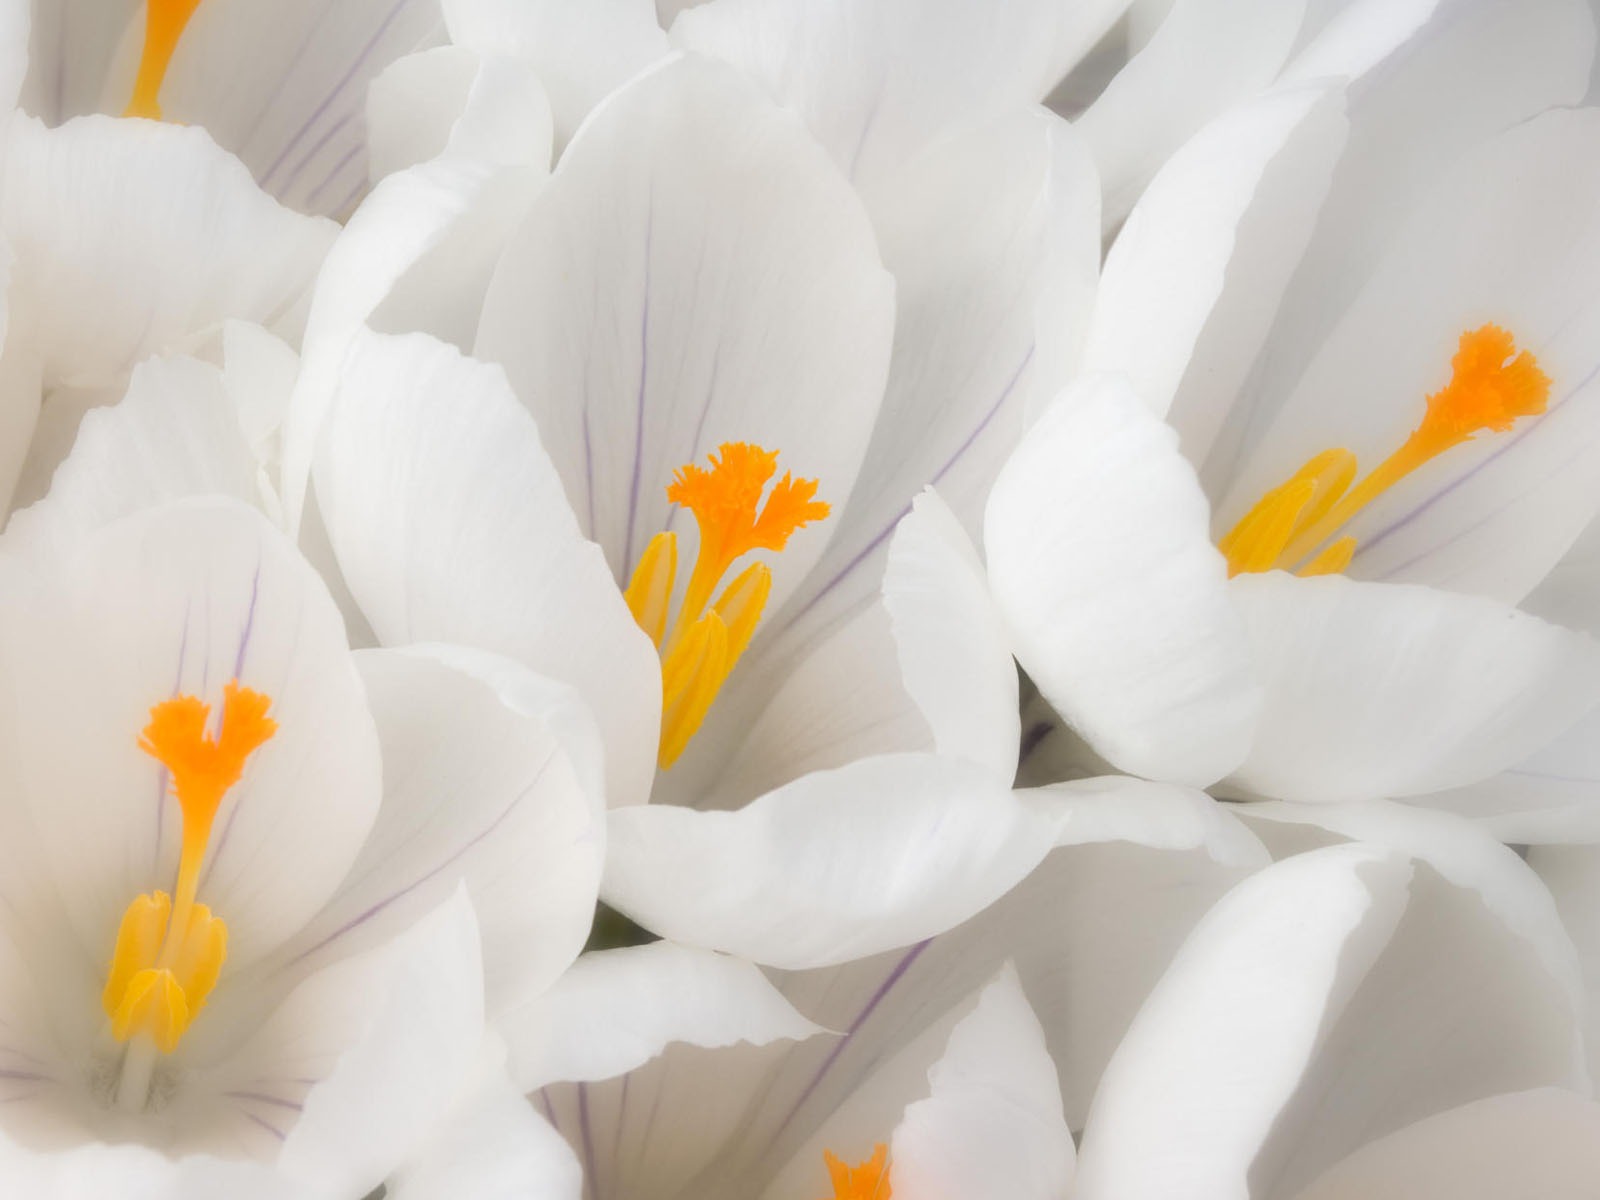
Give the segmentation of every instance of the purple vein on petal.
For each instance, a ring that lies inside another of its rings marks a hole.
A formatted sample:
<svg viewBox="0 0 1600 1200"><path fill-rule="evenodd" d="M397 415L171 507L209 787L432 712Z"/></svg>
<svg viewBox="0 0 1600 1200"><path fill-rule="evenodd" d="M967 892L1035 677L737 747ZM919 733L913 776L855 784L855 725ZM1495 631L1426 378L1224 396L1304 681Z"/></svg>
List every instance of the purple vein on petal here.
<svg viewBox="0 0 1600 1200"><path fill-rule="evenodd" d="M648 378L653 236L653 193L648 206L644 253L644 271L642 309L640 331L640 359L636 400L636 423L632 472L629 491L628 514L624 540L621 579L625 581L631 576L633 565L633 547L638 501L641 484L645 407Z"/></svg>
<svg viewBox="0 0 1600 1200"><path fill-rule="evenodd" d="M775 1143L796 1115L837 1062L858 1032L891 991L930 944L933 939L927 939L911 947L897 962L837 1042L800 1095L776 1127L769 1144Z"/></svg>

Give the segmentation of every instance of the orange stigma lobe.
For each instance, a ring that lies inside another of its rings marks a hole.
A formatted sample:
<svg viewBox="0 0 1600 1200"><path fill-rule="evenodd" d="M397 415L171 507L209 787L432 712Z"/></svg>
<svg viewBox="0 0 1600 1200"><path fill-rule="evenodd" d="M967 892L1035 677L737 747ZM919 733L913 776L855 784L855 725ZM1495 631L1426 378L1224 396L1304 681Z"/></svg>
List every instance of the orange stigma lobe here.
<svg viewBox="0 0 1600 1200"><path fill-rule="evenodd" d="M825 1200L891 1200L887 1145L878 1142L871 1157L853 1168L828 1151L823 1152L834 1194Z"/></svg>
<svg viewBox="0 0 1600 1200"><path fill-rule="evenodd" d="M159 94L173 55L187 25L200 4L200 0L147 0L146 23L143 50L131 99L124 116L160 120L162 115L159 103Z"/></svg>
<svg viewBox="0 0 1600 1200"><path fill-rule="evenodd" d="M636 621L658 646L663 664L663 722L657 765L670 768L699 728L724 681L751 640L771 588L771 569L761 561L748 566L716 596L717 587L737 560L753 551L782 552L793 532L830 514L829 505L815 499L817 480L797 479L787 472L767 491L776 470L777 453L749 443L723 443L706 468L691 463L680 468L667 489L668 499L692 511L698 528L699 546L675 621L669 626L669 610L677 579L676 535L664 531L651 540L624 593Z"/></svg>
<svg viewBox="0 0 1600 1200"><path fill-rule="evenodd" d="M114 1036L121 1042L143 1033L161 1053L170 1053L213 989L226 956L226 924L195 898L214 820L225 795L241 779L249 756L276 733L277 723L267 715L269 697L231 681L225 685L221 724L214 736L207 731L211 707L192 695L182 695L154 705L138 746L166 767L182 814L182 838L177 876L172 895L162 891L137 895L123 914L102 999Z"/></svg>
<svg viewBox="0 0 1600 1200"><path fill-rule="evenodd" d="M1452 363L1452 376L1445 387L1427 397L1424 418L1398 449L1358 482L1355 456L1347 449L1333 449L1314 456L1285 483L1267 493L1217 544L1227 560L1230 576L1285 568L1306 576L1342 572L1356 550L1355 538L1340 533L1347 524L1384 492L1434 458L1484 431L1507 433L1519 419L1544 413L1552 384L1529 351L1517 349L1513 335L1491 323L1462 333Z"/></svg>

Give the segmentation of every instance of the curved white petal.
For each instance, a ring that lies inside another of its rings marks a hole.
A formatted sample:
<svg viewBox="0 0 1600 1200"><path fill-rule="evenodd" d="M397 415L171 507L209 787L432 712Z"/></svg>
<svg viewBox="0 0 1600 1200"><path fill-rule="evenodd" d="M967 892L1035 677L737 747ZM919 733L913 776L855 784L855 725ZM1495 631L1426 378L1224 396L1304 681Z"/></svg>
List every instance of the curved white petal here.
<svg viewBox="0 0 1600 1200"><path fill-rule="evenodd" d="M1200 923L1146 1002L1103 1076L1082 1140L1075 1200L1153 1200L1178 1193L1245 1200L1249 1167L1311 1059L1324 1020L1337 1015L1344 972L1360 977L1391 936L1405 906L1407 870L1403 862L1371 849L1344 846L1297 857L1258 874L1235 888Z"/></svg>
<svg viewBox="0 0 1600 1200"><path fill-rule="evenodd" d="M1528 756L1499 772L1464 787L1429 795L1427 804L1470 818L1493 836L1509 844L1600 843L1600 710L1594 710L1563 734Z"/></svg>
<svg viewBox="0 0 1600 1200"><path fill-rule="evenodd" d="M109 524L40 572L29 594L12 593L3 630L5 673L15 690L8 719L16 745L14 763L36 826L35 852L75 885L63 894L83 946L104 964L124 908L140 892L171 888L178 855L180 814L164 769L137 746L152 705L184 692L216 707L230 678L268 695L278 730L251 758L218 812L199 884L199 897L228 923L230 967L244 967L302 924L328 899L348 869L377 812L380 785L376 737L346 645L342 620L315 571L259 515L232 502L209 500L170 504Z"/></svg>
<svg viewBox="0 0 1600 1200"><path fill-rule="evenodd" d="M974 547L941 497L930 489L917 498L910 514L900 521L892 541L884 583L884 601L893 625L900 669L907 689L930 724L937 753L965 758L992 769L998 783L1008 784L1015 776L1020 738L1017 676L1004 623L989 593L987 578Z"/></svg>
<svg viewBox="0 0 1600 1200"><path fill-rule="evenodd" d="M206 363L184 357L147 360L135 369L124 398L115 406L93 409L84 416L70 454L56 471L46 498L16 514L6 528L5 545L40 554L59 552L106 523L169 500L196 495L230 496L252 506L259 505L258 465L227 390L223 373Z"/></svg>
<svg viewBox="0 0 1600 1200"><path fill-rule="evenodd" d="M291 213L260 193L243 166L195 128L87 116L54 130L28 118L12 121L5 149L5 187L0 202L0 224L15 253L13 295L27 298L31 335L42 358L45 385L115 382L141 358L161 349L178 349L231 317L271 324L287 317L306 291L334 235L332 224Z"/></svg>
<svg viewBox="0 0 1600 1200"><path fill-rule="evenodd" d="M1077 365L1100 260L1095 175L1081 142L1064 122L1037 110L1021 109L939 140L867 199L896 288L897 326L887 389L855 490L823 557L785 611L772 617L751 661L812 637L857 611L875 595L893 528L922 488L934 484L974 537L994 475L1027 424Z"/></svg>
<svg viewBox="0 0 1600 1200"><path fill-rule="evenodd" d="M151 1147L135 1143L90 1142L69 1148L36 1152L7 1141L0 1144L0 1169L9 1185L25 1195L50 1197L54 1200L101 1200L106 1194L107 1180L117 1180L118 1195L138 1200L213 1200L218 1194L243 1200L294 1200L307 1194L304 1187L264 1164L210 1155L192 1155L175 1158Z"/></svg>
<svg viewBox="0 0 1600 1200"><path fill-rule="evenodd" d="M587 795L561 743L541 718L518 707L513 696L458 667L419 652L375 650L356 654L382 746L386 787L377 821L343 884L330 901L281 951L279 959L297 972L383 942L464 885L472 902L483 948L485 1001L490 1018L541 993L571 962L582 948L591 924L604 849L601 797Z"/></svg>
<svg viewBox="0 0 1600 1200"><path fill-rule="evenodd" d="M322 425L338 385L341 367L359 333L404 277L470 220L501 178L494 166L446 156L385 177L361 204L330 249L318 278L306 322L301 369L285 416L281 488L290 529L299 529L306 491Z"/></svg>
<svg viewBox="0 0 1600 1200"><path fill-rule="evenodd" d="M1325 85L1309 85L1270 92L1213 121L1172 157L1150 184L1107 255L1085 353L1085 370L1125 373L1157 414L1167 415L1189 373L1214 310L1224 302L1236 253L1253 271L1245 282L1267 291L1261 302L1249 288L1238 304L1248 320L1236 338L1208 354L1222 359L1225 381L1239 382L1270 321L1272 291L1281 289L1307 236L1344 134L1338 94Z"/></svg>
<svg viewBox="0 0 1600 1200"><path fill-rule="evenodd" d="M1590 844L1571 846L1534 846L1527 851L1527 863L1539 876L1553 898L1565 929L1577 949L1586 999L1584 1007L1587 1058L1591 1080L1600 1079L1600 850Z"/></svg>
<svg viewBox="0 0 1600 1200"><path fill-rule="evenodd" d="M641 946L586 954L539 1000L507 1014L500 1027L511 1049L512 1075L520 1089L531 1091L555 1082L591 1082L622 1075L644 1065L675 1041L710 1048L808 1038L824 1031L797 1012L750 962L721 954L664 941Z"/></svg>
<svg viewBox="0 0 1600 1200"><path fill-rule="evenodd" d="M960 760L905 754L862 760L841 769L810 774L734 812L700 812L667 805L612 810L603 898L647 928L673 940L729 951L769 965L797 968L843 961L931 936L979 911L1015 884L1042 859L1054 840L1056 819L995 784L989 772Z"/></svg>
<svg viewBox="0 0 1600 1200"><path fill-rule="evenodd" d="M1223 561L1209 541L1207 504L1168 430L1126 383L1112 376L1085 380L1063 393L1025 438L996 481L984 525L994 599L1009 622L1017 658L1054 707L1110 761L1134 773L1198 785L1212 782L1241 761L1248 747L1260 697L1250 675L1244 631L1228 599Z"/></svg>
<svg viewBox="0 0 1600 1200"><path fill-rule="evenodd" d="M1138 51L1076 123L1091 145L1105 187L1107 224L1112 226L1127 212L1152 174L1207 118L1267 87L1287 60L1300 30L1307 6L1305 0L1178 0L1147 44Z"/></svg>
<svg viewBox="0 0 1600 1200"><path fill-rule="evenodd" d="M1499 1200L1508 1195L1538 1196L1547 1200L1584 1200L1600 1175L1600 1104L1571 1092L1545 1089L1488 1098L1426 1119L1367 1146L1333 1168L1297 1196L1295 1200Z"/></svg>
<svg viewBox="0 0 1600 1200"><path fill-rule="evenodd" d="M1009 109L1039 101L1114 22L1128 0L1096 0L1070 5L1034 0L997 6L978 0L962 0L932 5L903 0L864 5L838 0L801 5L779 0L715 0L683 12L673 24L671 36L676 45L731 62L759 81L777 99L800 114L812 132L853 180L863 184L888 177L915 153L950 129L968 121L981 122Z"/></svg>
<svg viewBox="0 0 1600 1200"><path fill-rule="evenodd" d="M579 5L560 0L443 0L442 6L452 41L482 53L510 55L531 63L549 93L559 145L566 143L585 117L605 96L668 53L669 47L650 0L587 0Z"/></svg>
<svg viewBox="0 0 1600 1200"><path fill-rule="evenodd" d="M368 333L358 337L328 420L316 468L317 500L345 579L382 644L449 642L496 651L574 687L590 705L607 744L607 784L614 803L638 802L648 794L659 734L660 667L653 648L631 617L598 549L580 535L534 424L511 396L502 372L418 334L393 339Z"/></svg>
<svg viewBox="0 0 1600 1200"><path fill-rule="evenodd" d="M455 1113L445 1128L386 1183L385 1196L391 1200L518 1200L536 1196L544 1200L580 1200L583 1192L582 1169L570 1146L545 1119L536 1113L528 1098L504 1075L502 1066L498 1073L481 1081L469 1099Z"/></svg>
<svg viewBox="0 0 1600 1200"><path fill-rule="evenodd" d="M1061 1099L1043 1033L1012 968L1007 968L981 995L976 1010L957 1025L944 1054L928 1074L932 1095L909 1106L893 1135L891 1147L893 1192L909 1200L1050 1200L1068 1193L1075 1163L1074 1143L1062 1113Z"/></svg>
<svg viewBox="0 0 1600 1200"><path fill-rule="evenodd" d="M439 37L440 17L436 0L350 0L331 6L323 0L277 0L268 6L249 0L207 0L195 10L172 59L160 92L163 119L205 127L217 141L244 161L267 192L299 210L338 216L348 213L366 189L367 169L363 107L368 85L390 62ZM94 108L120 114L128 103L143 41L143 15L134 15L110 64Z"/></svg>
<svg viewBox="0 0 1600 1200"><path fill-rule="evenodd" d="M1557 737L1593 707L1600 694L1600 650L1589 636L1554 627L1490 601L1412 586L1363 583L1339 577L1300 578L1277 572L1236 577L1228 589L1245 620L1265 698L1251 754L1230 781L1260 795L1310 802L1421 794L1472 782L1512 765Z"/></svg>
<svg viewBox="0 0 1600 1200"><path fill-rule="evenodd" d="M618 91L576 137L495 271L474 353L503 364L518 395L533 413L584 532L601 544L619 580L626 580L650 538L664 528L687 534L692 523L664 494L676 470L729 441L752 441L781 453L780 469L820 481L819 497L841 510L850 495L880 400L891 340L892 291L859 201L802 129L726 66L680 57ZM770 610L776 612L830 536L825 525L798 533L774 564Z"/></svg>
<svg viewBox="0 0 1600 1200"><path fill-rule="evenodd" d="M281 1079L293 1073L316 1077L278 1158L280 1169L294 1178L341 1195L365 1194L405 1161L450 1118L452 1106L470 1080L484 1034L481 960L472 908L462 888L399 937L368 955L346 960L310 978L283 1006L246 1051Z"/></svg>
<svg viewBox="0 0 1600 1200"><path fill-rule="evenodd" d="M368 155L374 180L445 153L466 155L501 165L549 166L553 136L549 102L538 79L529 68L509 58L475 52L460 46L439 47L397 60L373 81L367 96Z"/></svg>

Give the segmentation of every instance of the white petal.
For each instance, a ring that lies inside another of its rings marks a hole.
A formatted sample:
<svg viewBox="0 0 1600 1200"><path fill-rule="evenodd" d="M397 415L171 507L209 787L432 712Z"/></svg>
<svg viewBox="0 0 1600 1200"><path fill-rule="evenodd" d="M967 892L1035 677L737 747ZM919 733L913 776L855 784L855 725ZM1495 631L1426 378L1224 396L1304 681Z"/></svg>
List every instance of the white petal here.
<svg viewBox="0 0 1600 1200"><path fill-rule="evenodd" d="M1507 433L1487 432L1443 455L1382 496L1348 527L1359 543L1349 571L1353 577L1432 584L1516 603L1558 562L1600 505L1600 297L1590 285L1600 262L1600 112L1554 112L1519 126L1465 158L1419 201L1388 254L1327 341L1218 509L1225 525L1314 453L1330 446L1347 446L1369 470L1398 447L1423 414L1425 397L1447 384L1459 335L1491 321L1509 330L1552 380L1548 411Z"/></svg>
<svg viewBox="0 0 1600 1200"><path fill-rule="evenodd" d="M116 1196L130 1200L212 1200L221 1194L235 1200L294 1200L307 1194L305 1188L263 1164L207 1155L191 1155L176 1159L143 1144L92 1142L40 1152L7 1141L0 1144L0 1169L9 1185L25 1196L48 1196L53 1200L104 1200L108 1180L116 1180Z"/></svg>
<svg viewBox="0 0 1600 1200"><path fill-rule="evenodd" d="M559 144L567 142L587 114L606 95L668 53L668 43L649 0L589 0L579 5L560 0L445 0L442 5L452 41L483 53L502 54L524 59L534 66L550 95Z"/></svg>
<svg viewBox="0 0 1600 1200"><path fill-rule="evenodd" d="M1105 185L1107 224L1114 225L1129 209L1155 170L1211 116L1265 88L1287 59L1301 27L1306 0L1179 0L1148 42L1119 73L1077 122L1091 145Z"/></svg>
<svg viewBox="0 0 1600 1200"><path fill-rule="evenodd" d="M1034 798L1064 812L1063 844L1011 892L966 922L925 943L843 966L787 975L779 981L787 997L809 1016L844 1033L836 1042L820 1039L794 1048L797 1060L772 1087L749 1139L791 1154L877 1064L931 1035L942 1043L941 1017L1012 960L1045 1030L1069 1124L1081 1127L1095 1084L1140 1004L1197 920L1226 889L1267 861L1260 843L1203 794L1115 777L1034 793ZM938 1054L936 1044L919 1071Z"/></svg>
<svg viewBox="0 0 1600 1200"><path fill-rule="evenodd" d="M993 770L998 783L1008 784L1015 776L1020 735L1017 676L1004 623L990 596L983 567L969 539L939 495L929 489L916 500L912 512L899 523L891 545L884 585L885 602L893 623L900 668L907 688L932 727L936 752L968 759Z"/></svg>
<svg viewBox="0 0 1600 1200"><path fill-rule="evenodd" d="M501 165L548 166L551 156L552 132L549 102L537 78L528 67L508 58L477 54L461 46L439 47L395 61L373 83L367 96L369 166L374 179L446 153L465 155Z"/></svg>
<svg viewBox="0 0 1600 1200"><path fill-rule="evenodd" d="M1600 1104L1569 1092L1547 1089L1493 1097L1428 1118L1372 1144L1335 1166L1295 1200L1498 1200L1509 1195L1537 1196L1547 1200L1584 1200L1600 1175Z"/></svg>
<svg viewBox="0 0 1600 1200"><path fill-rule="evenodd" d="M37 583L30 612L19 605L3 622L5 674L25 702L11 715L17 765L38 826L36 850L60 876L78 881L66 897L84 945L108 952L124 907L139 892L170 888L177 861L180 818L165 771L136 744L152 705L183 692L216 706L230 678L268 695L278 731L251 758L216 819L198 893L229 925L229 967L244 966L308 920L344 877L377 812L380 784L376 737L346 645L342 620L311 566L258 515L231 502L209 500L166 505L106 526Z"/></svg>
<svg viewBox="0 0 1600 1200"><path fill-rule="evenodd" d="M1429 795L1428 805L1474 819L1479 826L1502 841L1514 844L1600 842L1600 710L1593 710L1568 731L1519 762L1466 787Z"/></svg>
<svg viewBox="0 0 1600 1200"><path fill-rule="evenodd" d="M997 604L1008 619L1018 659L1052 705L1110 761L1137 774L1195 784L1210 783L1236 765L1248 747L1259 698L1249 673L1243 629L1227 598L1223 561L1209 541L1207 505L1171 434L1123 381L1099 376L1066 390L1029 433L996 480L985 523L990 575Z"/></svg>
<svg viewBox="0 0 1600 1200"><path fill-rule="evenodd" d="M633 803L647 796L659 737L660 668L654 649L633 620L596 547L581 536L533 423L511 395L501 372L418 334L398 339L363 333L357 341L332 410L317 463L317 498L345 579L383 645L446 641L496 651L573 686L591 706L606 740L608 785L613 802Z"/></svg>
<svg viewBox="0 0 1600 1200"><path fill-rule="evenodd" d="M351 344L408 271L448 239L472 215L501 176L495 167L445 156L386 177L360 205L328 253L312 299L302 351L303 366L290 401L285 427L281 486L290 528L298 530L317 441Z"/></svg>
<svg viewBox="0 0 1600 1200"><path fill-rule="evenodd" d="M1534 591L1518 606L1534 615L1554 623L1600 635L1600 520L1593 520Z"/></svg>
<svg viewBox="0 0 1600 1200"><path fill-rule="evenodd" d="M741 959L664 941L636 947L585 954L540 1000L509 1013L500 1026L511 1047L513 1076L520 1088L530 1091L555 1082L590 1082L616 1077L644 1065L673 1043L718 1047L808 1038L823 1031L792 1008L754 965Z"/></svg>
<svg viewBox="0 0 1600 1200"><path fill-rule="evenodd" d="M1026 108L938 141L868 199L888 267L896 279L897 325L887 390L856 488L822 559L785 611L771 618L753 661L775 640L781 648L815 636L874 598L893 529L922 487L935 484L971 534L980 533L982 508L995 474L1030 419L1074 369L1086 329L1100 255L1094 170L1081 143L1064 121Z"/></svg>
<svg viewBox="0 0 1600 1200"><path fill-rule="evenodd" d="M853 485L881 397L891 339L892 293L859 201L803 131L728 67L682 57L635 81L611 99L574 140L501 262L486 300L475 353L505 365L515 391L533 413L583 529L603 547L619 580L626 580L653 534L669 527L686 533L690 514L673 510L664 493L678 466L698 461L724 441L749 441L781 452L780 469L820 481L819 497L842 510ZM768 608L775 612L822 550L827 524L800 532L774 564L774 585Z"/></svg>
<svg viewBox="0 0 1600 1200"><path fill-rule="evenodd" d="M1225 279L1242 236L1248 249L1263 239L1253 267L1262 287L1279 289L1306 237L1343 135L1337 95L1324 87L1303 86L1269 93L1216 119L1184 146L1155 178L1121 230L1107 257L1085 353L1086 370L1123 372L1157 413L1165 415L1173 404L1212 312L1224 294ZM1260 201L1290 205L1290 213L1247 224L1253 207ZM1232 353L1248 355L1252 347L1248 330ZM1252 309L1257 327L1271 320L1270 302L1264 312ZM1255 330L1256 345L1266 330Z"/></svg>
<svg viewBox="0 0 1600 1200"><path fill-rule="evenodd" d="M111 407L94 409L85 415L71 453L55 473L47 498L16 514L6 530L6 544L45 555L73 543L107 523L168 500L197 495L227 495L253 506L260 502L256 460L227 393L222 372L193 358L150 359L135 369L124 400Z"/></svg>
<svg viewBox="0 0 1600 1200"><path fill-rule="evenodd" d="M603 896L608 902L651 930L674 940L729 951L767 964L795 968L839 962L931 936L970 916L1004 893L1042 859L1054 838L1054 819L994 784L988 772L959 760L907 755L862 760L843 769L810 774L734 812L702 812L661 805L613 810Z"/></svg>
<svg viewBox="0 0 1600 1200"><path fill-rule="evenodd" d="M1266 697L1251 754L1231 781L1261 795L1308 801L1414 795L1469 783L1510 766L1561 734L1594 705L1600 693L1600 650L1588 636L1561 629L1489 601L1413 586L1362 583L1335 576L1303 579L1277 572L1237 577L1228 590L1245 618Z"/></svg>
<svg viewBox="0 0 1600 1200"><path fill-rule="evenodd" d="M583 1189L582 1169L567 1142L533 1108L527 1097L505 1075L503 1047L491 1072L487 1071L441 1132L386 1183L386 1196L393 1200L521 1200L534 1195L549 1200L580 1200Z"/></svg>
<svg viewBox="0 0 1600 1200"><path fill-rule="evenodd" d="M1237 887L1202 921L1148 999L1106 1070L1082 1139L1075 1200L1144 1200L1181 1194L1245 1200L1247 1170L1310 1060L1323 1020L1337 1011L1339 974L1363 972L1391 934L1405 904L1407 871L1403 863L1373 850L1350 846L1304 855L1264 871Z"/></svg>
<svg viewBox="0 0 1600 1200"><path fill-rule="evenodd" d="M590 931L604 848L601 797L586 794L563 747L543 720L519 707L509 687L493 688L471 673L418 652L375 650L357 654L382 746L386 787L380 814L347 879L329 903L282 951L280 958L298 972L387 940L464 885L474 908L483 946L485 1000L490 1017L541 992L575 959Z"/></svg>
<svg viewBox="0 0 1600 1200"><path fill-rule="evenodd" d="M982 994L976 1010L957 1024L944 1055L929 1073L931 1096L908 1107L890 1145L894 1193L909 1200L1050 1200L1068 1193L1074 1166L1074 1145L1063 1115L1054 1066L1046 1050L1044 1035L1013 970L1008 967Z"/></svg>
<svg viewBox="0 0 1600 1200"><path fill-rule="evenodd" d="M863 6L844 0L798 5L779 0L714 0L683 13L671 28L674 44L736 64L801 117L841 167L858 183L888 177L918 150L965 121L982 122L1008 110L1040 100L1113 23L1128 0L1094 0L1069 6L1034 0L997 6L978 0L958 0L933 6L902 0Z"/></svg>
<svg viewBox="0 0 1600 1200"><path fill-rule="evenodd" d="M286 316L308 286L334 234L332 224L291 214L260 193L244 167L196 128L90 117L50 131L34 120L18 119L10 125L0 222L17 255L13 293L26 296L48 387L63 382L105 383L116 379L152 351L181 346L231 316L270 324Z"/></svg>
<svg viewBox="0 0 1600 1200"><path fill-rule="evenodd" d="M319 0L280 0L268 6L245 0L206 0L187 25L160 91L160 100L165 120L204 126L219 143L243 158L266 191L301 211L346 215L366 188L364 105L368 83L389 63L437 37L440 19L436 4L404 0L349 0L333 7ZM99 109L119 114L128 103L143 37L143 20L132 20L100 92Z"/></svg>
<svg viewBox="0 0 1600 1200"><path fill-rule="evenodd" d="M302 1113L284 1143L278 1163L287 1174L346 1195L362 1195L405 1161L449 1117L453 1102L470 1077L484 1033L481 963L471 905L462 889L381 951L342 963L312 978L287 1002L253 1049L267 1062L276 1032L282 1057L272 1063L281 1078L294 1070L314 1072L321 1079L306 1095ZM332 1063L318 1042L340 1024L357 1037L340 1045Z"/></svg>
<svg viewBox="0 0 1600 1200"><path fill-rule="evenodd" d="M1583 1025L1586 1037L1587 1058L1591 1080L1600 1078L1600 852L1592 844L1576 846L1534 846L1527 851L1527 862L1545 884L1554 900L1565 929L1576 946L1586 999Z"/></svg>
<svg viewBox="0 0 1600 1200"><path fill-rule="evenodd" d="M28 67L31 26L31 0L5 0L0 5L0 112L8 112L16 106Z"/></svg>

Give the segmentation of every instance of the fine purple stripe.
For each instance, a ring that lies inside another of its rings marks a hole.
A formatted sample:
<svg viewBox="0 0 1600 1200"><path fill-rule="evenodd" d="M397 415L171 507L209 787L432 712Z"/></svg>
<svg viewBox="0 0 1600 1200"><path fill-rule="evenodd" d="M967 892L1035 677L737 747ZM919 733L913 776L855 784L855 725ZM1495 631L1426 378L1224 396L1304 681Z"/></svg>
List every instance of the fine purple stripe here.
<svg viewBox="0 0 1600 1200"><path fill-rule="evenodd" d="M229 1091L224 1094L231 1098L242 1100L259 1102L284 1108L291 1111L298 1112L302 1111L303 1105L299 1103L264 1093L249 1091Z"/></svg>
<svg viewBox="0 0 1600 1200"><path fill-rule="evenodd" d="M240 1111L242 1116L259 1126L281 1142L286 1140L286 1134L262 1118L252 1113Z"/></svg>
<svg viewBox="0 0 1600 1200"><path fill-rule="evenodd" d="M592 1137L589 1113L587 1083L579 1083L578 1088L579 1116L585 1163L586 1188L592 1200L598 1200L599 1193L596 1172L596 1160Z"/></svg>
<svg viewBox="0 0 1600 1200"><path fill-rule="evenodd" d="M261 186L267 190L267 182L283 164L317 121L321 119L336 97L342 92L365 62L401 11L407 6L410 0L398 0L344 76L284 147L277 158L261 178Z"/></svg>
<svg viewBox="0 0 1600 1200"><path fill-rule="evenodd" d="M317 139L301 158L279 187L280 194L287 194L303 173L311 164L319 152L342 130L352 121L354 114L347 114L330 125L321 137Z"/></svg>
<svg viewBox="0 0 1600 1200"><path fill-rule="evenodd" d="M900 959L862 1009L819 1068L799 1097L777 1126L770 1141L775 1142L836 1063L859 1030L912 965L931 943L931 938L914 946Z"/></svg>
<svg viewBox="0 0 1600 1200"><path fill-rule="evenodd" d="M340 174L363 149L362 145L358 142L350 147L348 151L334 164L329 173L307 196L306 201L307 206L314 206L327 189L338 179Z"/></svg>
<svg viewBox="0 0 1600 1200"><path fill-rule="evenodd" d="M631 576L633 565L633 545L642 470L642 450L646 393L648 376L653 234L653 200L648 210L644 255L643 297L640 336L640 363L636 399L636 423L633 464L629 495L629 508L624 540L621 579L626 580Z"/></svg>
<svg viewBox="0 0 1600 1200"><path fill-rule="evenodd" d="M299 954L291 961L291 965L301 961L372 918L446 870L496 830L538 785L549 765L547 760L532 783L514 798L492 823L480 832L443 862L405 887L376 903L329 934L317 943Z"/></svg>
<svg viewBox="0 0 1600 1200"><path fill-rule="evenodd" d="M960 446L932 476L924 486L936 486L966 453L1006 404L1034 356L1036 344L1031 345L995 402ZM810 598L785 624L786 628L796 623L839 584L852 573L890 537L898 524L912 509L909 500L871 541Z"/></svg>

